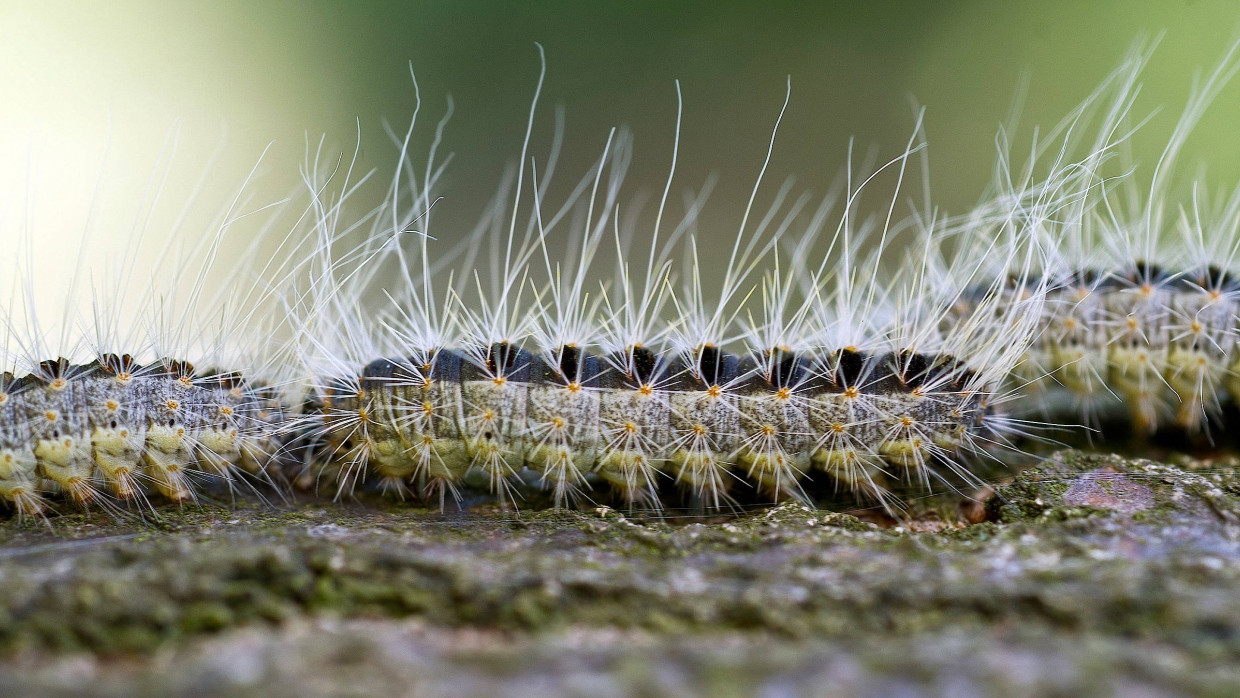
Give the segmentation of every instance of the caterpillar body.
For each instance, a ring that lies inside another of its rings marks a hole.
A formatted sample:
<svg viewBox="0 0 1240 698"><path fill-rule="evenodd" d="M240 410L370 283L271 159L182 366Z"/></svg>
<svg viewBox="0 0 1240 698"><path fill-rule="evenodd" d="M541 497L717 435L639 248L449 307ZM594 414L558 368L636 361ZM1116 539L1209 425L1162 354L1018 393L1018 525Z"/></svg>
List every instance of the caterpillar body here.
<svg viewBox="0 0 1240 698"><path fill-rule="evenodd" d="M305 374L314 377L300 428L315 445L308 479L346 494L366 480L402 494L411 488L443 501L478 472L502 501L514 501L524 479L550 490L557 507L594 496L615 497L627 505L658 508L661 481L672 480L700 507L727 507L731 493L749 487L767 501L806 497L802 485L812 472L826 473L840 488L898 509L889 485L979 484L966 462L1005 447L1022 425L1001 413L1011 395L1002 385L1028 347L1043 295L1032 280L1019 298L980 273L997 258L1034 269L1033 249L1022 242L1032 221L1048 222L1056 205L1020 203L985 226L988 243L954 256L942 249L933 215L917 230L897 234L884 219L855 214L863 186L884 172L895 178L897 195L910 158L921 150L919 119L905 152L852 184L852 171L807 220L798 221L808 196L782 212L787 184L752 230L743 219L718 290L706 288L694 227L702 196L688 195L685 216L666 241L659 236L676 160L649 240L636 243L632 220L620 220L617 201L631 143L610 133L602 156L558 211L545 207L546 183L530 165L531 211L520 226L524 166L503 187L481 223L453 249L466 256L462 269L477 269L477 250L493 247L490 284L475 273L473 290L450 277L445 292L436 288L430 221L436 165L412 166L404 138L394 180L364 239L340 255L343 196L320 200L310 282L296 293ZM918 265L892 274L884 268L884 250L894 238L925 252ZM614 283L588 278L598 251L611 237L619 260ZM764 262L761 309L747 304L746 282ZM629 249L647 243L651 250L643 273L632 274L625 260ZM677 292L670 256L678 243L690 261ZM357 300L381 293L391 301L386 311L359 310ZM1048 190L1068 187L1072 175L1064 169L1038 185ZM319 193L329 190L311 165L306 188ZM821 235L841 198L844 207L830 235ZM816 265L807 260L820 240L829 250ZM602 299L591 302L588 281L599 281ZM974 304L955 315L966 288ZM568 250L565 260L553 263L551 248ZM546 280L531 280L541 259Z"/></svg>
<svg viewBox="0 0 1240 698"><path fill-rule="evenodd" d="M881 478L925 477L919 472L938 459L954 458L984 426L988 409L984 395L965 367L950 359L913 354L874 356L847 349L828 359L790 354L777 359L777 371L767 375L749 359L704 346L691 368L683 357L668 360L640 347L627 356L598 357L571 347L560 347L561 364L550 364L531 352L504 343L488 347L485 367L475 365L459 351L437 350L426 365L386 358L366 365L356 387L339 382L327 390L319 408L327 425L329 457L368 466L380 477L397 484L412 481L450 492L473 467L486 472L501 491L523 466L532 469L562 503L589 486L585 475L594 473L629 504L657 505L658 479L667 474L714 506L720 506L732 479L742 474L772 498L797 496L800 480L815 466L852 487L880 487ZM624 374L616 366L631 359L638 371Z"/></svg>
<svg viewBox="0 0 1240 698"><path fill-rule="evenodd" d="M542 76L531 109L519 167L507 176L472 232L445 246L431 234L436 187L445 167L435 159L451 109L439 123L425 164L414 164L409 145L418 111L398 145L398 162L379 207L352 210L373 173L355 176L356 152L338 188L339 168L323 168L322 141L301 176L310 201L270 258L249 254L215 297L203 302L201 291L225 230L250 214L221 216L177 320L159 320L147 341L119 340L116 309L92 313L96 341L51 351L38 341L6 353L28 375L0 380L0 496L25 515L45 510L44 494L62 492L79 504L159 497L180 503L197 497L196 478L238 483L241 473L273 485L281 462L300 463L295 480L343 496L364 483L444 502L479 481L504 503L517 502L525 484L548 489L556 507L611 496L630 507L661 508L665 482L674 482L697 507L726 508L746 488L764 500L809 499L803 485L815 476L893 511L902 506L892 487L981 486L974 469L1042 426L1023 417L1036 408L1062 422L1061 393L1089 418L1107 396L1124 395L1140 428L1154 429L1171 415L1185 428L1203 429L1217 412L1224 390L1240 391L1234 350L1240 289L1195 216L1182 215L1181 228L1196 241L1177 275L1142 260L1165 259L1149 231L1161 228L1159 178L1143 211L1142 245L1126 245L1108 198L1117 178L1102 173L1118 145L1145 55L1137 54L1033 149L1018 178L1006 150L997 188L967 217L944 219L928 201L906 217L893 216L910 161L926 150L920 115L904 151L881 166L852 166L814 210L784 182L763 214L752 216L775 142L773 137L722 271L715 273L696 223L712 182L685 194L684 212L669 234L662 227L676 170L679 128L671 168L648 238L638 232L638 216L621 216L621 186L633 151L630 138L612 129L594 166L557 206L548 206L549 183L562 145L562 121L545 163L527 157ZM1173 153L1203 106L1235 68L1230 55L1191 102L1168 151ZM872 215L858 214L861 194L880 177L895 179L891 201ZM1095 142L1073 158L1084 123L1107 89L1114 91ZM1240 196L1233 196L1217 218L1234 231ZM604 250L614 245L615 273L594 275ZM230 369L197 372L177 355ZM251 273L259 280L237 292L235 281ZM639 266L632 250L650 248ZM268 224L254 249L278 227ZM209 316L225 320L205 331Z"/></svg>
<svg viewBox="0 0 1240 698"><path fill-rule="evenodd" d="M1055 383L1044 390L1067 389L1090 421L1096 420L1099 412L1120 400L1129 405L1132 423L1139 432L1152 432L1170 423L1189 432L1199 432L1218 419L1225 399L1240 399L1240 361L1236 356L1238 286L1224 270L1211 267L1171 274L1149 264L1135 265L1128 274L1083 270L1074 274L1071 282L1047 300L1059 308L1047 316L1044 336L1037 344L1032 360L1051 368L1047 371Z"/></svg>
<svg viewBox="0 0 1240 698"><path fill-rule="evenodd" d="M1240 362L1236 342L1240 328L1240 283L1234 266L1240 240L1240 189L1230 194L1218 208L1210 206L1197 183L1177 217L1168 216L1170 178L1176 158L1197 120L1238 69L1234 44L1213 72L1197 83L1155 168L1145 193L1134 183L1132 163L1123 162L1120 175L1104 171L1116 153L1100 141L1122 130L1130 111L1136 78L1148 55L1138 53L1116 74L1118 85L1100 120L1098 143L1082 165L1093 181L1073 207L1063 225L1037 231L1047 291L1037 335L1019 373L1028 386L1027 410L1040 410L1053 421L1098 425L1100 418L1123 411L1137 434L1149 434L1169 426L1196 435L1218 426L1225 401L1240 399Z"/></svg>
<svg viewBox="0 0 1240 698"><path fill-rule="evenodd" d="M237 478L237 468L260 477L278 448L282 406L272 391L246 383L237 373L195 376L193 367L184 361L164 361L151 366L138 366L131 356L106 355L88 365L72 365L65 359L41 362L37 371L17 380L7 372L0 383L0 494L26 516L43 513L43 492L65 492L76 504L87 505L99 500L101 482L117 500L134 500L150 488L169 501L182 502L195 498L195 476L212 475L228 481Z"/></svg>
<svg viewBox="0 0 1240 698"><path fill-rule="evenodd" d="M34 283L61 251L40 249L41 239L30 232L42 218L32 195L16 237L24 248L7 276L19 282L21 301L3 309L0 354L6 369L0 377L0 497L21 516L42 515L58 507L57 498L71 506L98 507L117 514L136 508L138 514L161 501L186 504L216 489L268 492L281 476L274 464L282 447L288 407L283 394L290 377L272 340L279 316L270 313L271 285L291 263L250 255L231 269L217 269L220 248L237 242L241 230L259 240L269 239L284 223L289 201L251 206L248 193L253 170L225 206L209 213L203 227L179 229L196 205L193 197L179 203L176 218L167 223L156 195L137 208L117 213L137 221L128 245L118 245L98 232L102 213L85 221L80 234L79 265L60 299ZM143 238L146 227L167 225L170 233L161 248ZM155 167L151 189L160 190L172 167L171 158ZM61 309L49 319L42 308L59 302ZM138 272L146 264L152 270L146 284ZM84 261L97 259L104 263L87 267ZM195 356L200 368L183 357Z"/></svg>

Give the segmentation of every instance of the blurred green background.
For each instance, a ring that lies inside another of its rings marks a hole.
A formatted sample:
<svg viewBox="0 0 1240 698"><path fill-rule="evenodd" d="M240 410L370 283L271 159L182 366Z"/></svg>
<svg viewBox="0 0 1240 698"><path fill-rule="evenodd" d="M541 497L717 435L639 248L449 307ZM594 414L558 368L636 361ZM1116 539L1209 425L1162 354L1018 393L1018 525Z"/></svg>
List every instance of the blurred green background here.
<svg viewBox="0 0 1240 698"><path fill-rule="evenodd" d="M1031 78L1022 124L1053 124L1115 67L1136 38L1166 33L1147 71L1139 111L1166 107L1136 141L1142 159L1155 157L1183 103L1195 70L1214 66L1240 27L1240 8L1229 0L1164 1L1148 4L1112 1L792 3L704 2L333 2L217 1L4 3L0 8L0 152L9 221L18 218L15 191L32 192L41 212L30 228L49 240L78 229L102 164L109 200L140 199L170 126L179 124L178 159L165 198L187 189L221 141L225 144L203 200L222 201L269 141L274 141L258 192L277 197L293 186L306 135L327 134L333 152L349 152L360 119L366 163L388 166L392 153L380 123L404 124L413 104L407 61L417 73L424 99L423 144L451 93L457 105L444 148L456 155L444 187L439 226L469 221L493 190L503 166L516 160L538 68L535 40L547 48L548 76L538 123L538 144L547 143L557 103L567 110L567 149L563 166L573 179L595 159L611 125L629 125L637 138L630 184L657 193L666 175L676 108L673 79L681 79L686 102L678 185L697 187L710 171L722 175L705 223L731 237L765 149L790 74L793 98L772 160L771 186L793 173L799 186L820 191L841 168L850 136L888 156L902 148L912 125L910 97L926 105L932 180L937 203L955 212L974 201L992 173L994 131L1006 115L1022 74ZM1240 174L1240 141L1235 135L1240 83L1228 88L1198 127L1185 159L1208 162L1212 183L1229 187ZM119 215L110 229L127 236L133 228Z"/></svg>

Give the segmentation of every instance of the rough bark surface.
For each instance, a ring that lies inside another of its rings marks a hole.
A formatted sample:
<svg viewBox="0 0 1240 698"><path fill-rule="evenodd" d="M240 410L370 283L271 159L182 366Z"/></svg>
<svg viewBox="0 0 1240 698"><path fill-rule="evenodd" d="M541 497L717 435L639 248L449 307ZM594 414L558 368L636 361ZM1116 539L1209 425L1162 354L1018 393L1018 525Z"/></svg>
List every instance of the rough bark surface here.
<svg viewBox="0 0 1240 698"><path fill-rule="evenodd" d="M173 507L125 521L100 512L0 524L0 667L8 693L225 693L280 695L400 693L437 696L582 694L741 695L764 691L888 695L918 687L942 694L1127 692L1240 694L1240 470L1234 461L1162 463L1064 451L996 488L984 506L928 507L903 525L882 527L850 515L786 504L729 518L671 521L626 515L614 510L506 512L486 505L448 514L383 502Z"/></svg>

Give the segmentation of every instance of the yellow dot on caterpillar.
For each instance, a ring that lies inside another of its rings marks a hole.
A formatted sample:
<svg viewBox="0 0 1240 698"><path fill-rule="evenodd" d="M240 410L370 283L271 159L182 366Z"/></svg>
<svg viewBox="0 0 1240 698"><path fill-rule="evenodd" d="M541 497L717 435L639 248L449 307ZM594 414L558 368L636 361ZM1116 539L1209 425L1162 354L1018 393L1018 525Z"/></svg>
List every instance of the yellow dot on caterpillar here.
<svg viewBox="0 0 1240 698"><path fill-rule="evenodd" d="M115 378L118 382L123 383L128 383L132 378L132 374L127 372L122 372L117 374L116 374Z"/></svg>
<svg viewBox="0 0 1240 698"><path fill-rule="evenodd" d="M849 345L849 346L844 347L843 351L848 352L855 353L859 352L856 346Z"/></svg>
<svg viewBox="0 0 1240 698"><path fill-rule="evenodd" d="M638 392L643 395L648 396L653 393L653 389L651 385L647 383L643 383L640 387Z"/></svg>
<svg viewBox="0 0 1240 698"><path fill-rule="evenodd" d="M367 422L369 419L369 415L367 409L358 409L358 415L360 422Z"/></svg>
<svg viewBox="0 0 1240 698"><path fill-rule="evenodd" d="M1193 333L1201 333L1204 328L1203 324L1200 322L1195 320L1190 324L1190 328Z"/></svg>
<svg viewBox="0 0 1240 698"><path fill-rule="evenodd" d="M925 397L926 391L921 386L914 388L911 392L912 395L919 398Z"/></svg>
<svg viewBox="0 0 1240 698"><path fill-rule="evenodd" d="M108 400L105 404L107 410L111 412L116 412L119 408L119 403L114 400Z"/></svg>
<svg viewBox="0 0 1240 698"><path fill-rule="evenodd" d="M901 425L905 427L909 427L913 426L915 422L912 418L906 416L900 418Z"/></svg>
<svg viewBox="0 0 1240 698"><path fill-rule="evenodd" d="M1139 323L1136 317L1132 316L1128 316L1125 321L1125 323L1128 329L1133 330L1137 329Z"/></svg>
<svg viewBox="0 0 1240 698"><path fill-rule="evenodd" d="M704 425L696 424L691 428L696 436L702 437L707 435L708 431Z"/></svg>
<svg viewBox="0 0 1240 698"><path fill-rule="evenodd" d="M707 391L708 395L713 398L717 398L721 396L722 392L722 388L718 385L712 385Z"/></svg>
<svg viewBox="0 0 1240 698"><path fill-rule="evenodd" d="M54 411L46 411L44 414L45 419L48 421L53 422L57 421L58 417L58 413Z"/></svg>
<svg viewBox="0 0 1240 698"><path fill-rule="evenodd" d="M921 439L917 438L913 438L911 442L914 448L919 449L921 448L923 443Z"/></svg>
<svg viewBox="0 0 1240 698"><path fill-rule="evenodd" d="M575 381L568 384L566 388L570 393L574 393L579 392L582 388L580 383Z"/></svg>
<svg viewBox="0 0 1240 698"><path fill-rule="evenodd" d="M423 437L423 444L426 446L432 446L434 442L433 437L427 435Z"/></svg>
<svg viewBox="0 0 1240 698"><path fill-rule="evenodd" d="M565 425L565 421L560 417L554 417L552 420L552 424L554 428L559 429L563 429Z"/></svg>
<svg viewBox="0 0 1240 698"><path fill-rule="evenodd" d="M1213 300L1218 300L1222 296L1222 292L1217 289L1212 289L1208 291L1208 296Z"/></svg>
<svg viewBox="0 0 1240 698"><path fill-rule="evenodd" d="M72 447L73 445L73 439L69 438L65 438L62 444L66 447Z"/></svg>
<svg viewBox="0 0 1240 698"><path fill-rule="evenodd" d="M123 438L124 438L128 437L129 433L128 429L124 429L120 430L119 435Z"/></svg>
<svg viewBox="0 0 1240 698"><path fill-rule="evenodd" d="M846 388L843 394L846 398L850 399L854 399L858 398L860 394L859 390L855 387L851 387Z"/></svg>
<svg viewBox="0 0 1240 698"><path fill-rule="evenodd" d="M57 378L50 382L50 387L54 390L59 390L63 389L67 385L66 381L62 378Z"/></svg>
<svg viewBox="0 0 1240 698"><path fill-rule="evenodd" d="M192 386L192 379L188 376L182 376L177 380L182 386L187 387Z"/></svg>
<svg viewBox="0 0 1240 698"><path fill-rule="evenodd" d="M177 435L180 436L184 436L186 430L182 427L178 427L177 431Z"/></svg>
<svg viewBox="0 0 1240 698"><path fill-rule="evenodd" d="M428 416L432 415L434 410L434 406L432 402L428 401L424 401L422 404L422 410L424 414Z"/></svg>
<svg viewBox="0 0 1240 698"><path fill-rule="evenodd" d="M258 415L260 419L265 420L269 418L269 412L265 411L259 411Z"/></svg>
<svg viewBox="0 0 1240 698"><path fill-rule="evenodd" d="M494 419L494 413L488 410L483 413L482 418L487 421L490 421Z"/></svg>
<svg viewBox="0 0 1240 698"><path fill-rule="evenodd" d="M0 406L8 401L9 397L7 393L0 392Z"/></svg>
<svg viewBox="0 0 1240 698"><path fill-rule="evenodd" d="M637 433L638 429L637 425L631 422L627 422L624 426L624 430L631 434Z"/></svg>
<svg viewBox="0 0 1240 698"><path fill-rule="evenodd" d="M221 414L228 416L232 415L233 411L231 407L227 406L221 406L219 409Z"/></svg>
<svg viewBox="0 0 1240 698"><path fill-rule="evenodd" d="M760 429L765 436L770 437L775 436L776 432L775 428L769 425L765 425Z"/></svg>
<svg viewBox="0 0 1240 698"><path fill-rule="evenodd" d="M434 383L433 379L428 376L424 376L422 380L422 384L423 388L430 388Z"/></svg>
<svg viewBox="0 0 1240 698"><path fill-rule="evenodd" d="M493 379L494 384L501 387L506 384L506 377L502 376L499 376Z"/></svg>
<svg viewBox="0 0 1240 698"><path fill-rule="evenodd" d="M1068 317L1063 320L1063 327L1068 330L1074 330L1078 327L1078 323L1073 317Z"/></svg>
<svg viewBox="0 0 1240 698"><path fill-rule="evenodd" d="M362 399L366 398L368 391L363 388L359 388L356 395L357 399Z"/></svg>
<svg viewBox="0 0 1240 698"><path fill-rule="evenodd" d="M792 394L790 388L784 387L776 391L775 395L778 399L782 400L786 400L790 399Z"/></svg>
<svg viewBox="0 0 1240 698"><path fill-rule="evenodd" d="M835 433L844 433L847 429L845 425L837 422L838 423L833 423L830 427L831 431Z"/></svg>
<svg viewBox="0 0 1240 698"><path fill-rule="evenodd" d="M178 410L180 406L179 402L175 400L170 400L166 402L167 409L175 411Z"/></svg>

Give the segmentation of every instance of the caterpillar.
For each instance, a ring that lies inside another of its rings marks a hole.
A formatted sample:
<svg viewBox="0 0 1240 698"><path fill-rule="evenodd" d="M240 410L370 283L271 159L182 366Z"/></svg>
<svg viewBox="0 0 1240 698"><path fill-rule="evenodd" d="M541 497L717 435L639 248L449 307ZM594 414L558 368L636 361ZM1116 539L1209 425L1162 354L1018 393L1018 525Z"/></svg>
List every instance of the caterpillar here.
<svg viewBox="0 0 1240 698"><path fill-rule="evenodd" d="M627 134L611 131L595 167L574 186L567 201L548 209L548 174L541 174L533 159L526 165L541 75L520 160L469 237L444 254L432 253L435 153L445 121L438 125L426 166L413 165L407 148L418 111L404 136L384 204L362 216L370 229L352 246L341 244L358 225L342 213L355 184L347 179L315 204L317 231L307 256L318 261L295 298L304 374L312 378L300 429L313 444L306 480L343 494L368 481L401 495L410 490L438 499L460 497L460 488L476 473L501 502L516 504L524 482L547 490L558 507L595 497L615 497L628 506L659 509L661 484L677 483L689 501L707 508L727 507L745 487L768 500L807 499L801 483L820 471L839 487L889 507L899 508L890 485L980 484L966 462L1002 448L1024 427L1001 406L1015 395L1002 387L1032 343L1046 291L1031 277L1039 262L1028 239L1032 227L1051 224L1064 202L1016 197L1014 207L974 228L987 244L965 245L959 255L941 246L945 230L930 210L901 230L891 224L909 159L922 150L920 116L904 153L861 176L849 167L839 186L801 221L807 195L782 211L791 186L783 186L753 228L749 224L767 165L759 173L717 289L709 288L694 228L702 191L686 197L686 214L665 238L662 229L677 162L674 144L671 168L648 240L638 241L635 219L619 215L622 176L632 155ZM862 191L885 173L897 181L884 218L856 213ZM479 252L491 246L491 279L450 274L444 287L436 286L446 259L462 256L461 270L477 269ZM984 278L996 258L1021 267L1022 294L1012 294L1004 278ZM885 250L914 244L923 253L918 263L893 271L884 266ZM1065 193L1078 183L1074 168L1061 167L1031 188ZM612 284L589 274L605 244L613 246L618 260ZM330 189L315 164L307 168L306 189L319 193ZM678 290L672 257L679 247L688 261ZM633 249L652 250L634 275L628 260ZM386 308L363 310L358 299L382 294ZM557 139L542 173L556 169ZM761 302L745 289L755 275ZM810 263L812 249L826 247L818 263ZM823 234L839 205L832 233ZM568 254L553 262L556 247Z"/></svg>
<svg viewBox="0 0 1240 698"><path fill-rule="evenodd" d="M996 188L967 216L945 217L925 199L904 216L895 213L926 141L920 113L904 150L882 164L848 162L836 186L816 203L785 180L762 213L759 204L786 99L722 268L696 228L713 181L687 192L679 218L669 210L679 151L680 110L666 183L650 227L621 198L634 143L625 131L610 130L596 162L554 206L547 203L564 138L561 119L544 163L529 154L546 67L543 61L519 158L469 235L442 236L432 220L445 164L437 158L453 105L438 122L425 163L416 163L410 147L422 102L414 78L415 113L403 135L394 134L398 163L385 183L361 168L357 149L346 167L331 166L321 139L301 174L306 207L280 203L238 215L241 194L216 219L195 261L166 265L193 281L175 311L154 285L137 307L158 319L138 332L117 330L130 307L93 298L90 312L65 313L54 348L37 322L23 328L9 311L9 371L0 382L0 495L22 514L41 514L48 493L64 492L76 504L194 500L209 479L234 487L246 477L274 486L290 461L297 482L343 497L366 485L445 503L478 484L507 506L542 488L556 507L611 497L631 508L662 509L671 484L694 506L720 510L744 498L811 500L804 486L814 478L894 512L902 506L897 488L981 487L980 462L1000 460L1041 427L1023 413L1053 414L1065 388L1088 419L1105 393L1129 396L1139 428L1156 429L1177 397L1179 424L1199 430L1216 414L1222 389L1234 385L1235 284L1209 245L1196 209L1179 222L1199 242L1178 274L1154 266L1165 181L1156 175L1143 213L1143 254L1128 264L1098 253L1095 240L1119 241L1126 224L1108 204L1119 177L1103 172L1129 134L1123 130L1147 54L1137 53L1032 149L1021 171L1004 149ZM203 296L226 232L259 214L269 214L243 267L212 282L231 291L251 274L259 279L247 291ZM1168 165L1196 118L1234 70L1233 50L1193 97L1163 158ZM875 212L862 214L862 194L885 183L893 193ZM1086 120L1103 105L1098 138L1075 157ZM1233 223L1240 200L1235 194L1210 220ZM384 187L378 207L356 203L375 181ZM287 211L300 214L288 229L277 223ZM596 272L610 252L613 273ZM124 296L116 282L104 297ZM275 254L256 253L274 239Z"/></svg>
<svg viewBox="0 0 1240 698"><path fill-rule="evenodd" d="M256 172L251 171L232 199L199 229L185 225L196 205L192 197L168 224L158 195L172 168L171 156L157 164L146 201L130 214L134 223L129 246L109 260L111 269L92 269L90 289L84 283L86 260L97 254L99 214L84 221L79 262L62 302L62 313L51 320L38 309L48 305L34 279L62 256L55 249L39 249L37 192L29 192L16 238L27 248L6 276L20 282L19 301L4 312L3 373L0 377L0 496L21 516L43 515L53 507L51 496L60 495L76 506L96 505L120 514L126 502L150 509L158 499L180 503L196 500L216 482L231 490L273 482L278 473L269 465L281 446L286 407L281 392L287 373L273 353L265 357L261 339L277 321L259 312L270 293L263 280L247 288L246 278L275 278L279 265L241 265L225 274L214 268L219 251L253 220L260 240L279 224L286 202L254 206L245 192ZM161 252L145 255L147 229L166 223L172 232ZM148 288L135 281L143 264L153 270ZM250 344L236 344L243 334Z"/></svg>
<svg viewBox="0 0 1240 698"><path fill-rule="evenodd" d="M1026 404L1055 421L1075 421L1095 427L1126 405L1127 419L1136 433L1146 435L1171 427L1191 435L1205 434L1220 423L1224 403L1240 397L1240 360L1235 351L1240 322L1236 262L1240 208L1240 189L1212 204L1196 182L1177 216L1169 215L1171 174L1178 154L1197 120L1239 68L1234 44L1211 73L1196 85L1155 167L1147 189L1143 193L1132 176L1122 174L1134 165L1121 161L1121 175L1109 174L1105 169L1118 154L1100 142L1123 130L1132 108L1137 75L1150 54L1138 51L1114 77L1117 87L1101 118L1094 152L1082 165L1096 182L1074 206L1068 224L1039 230L1048 292L1037 337L1021 370L1030 387Z"/></svg>

